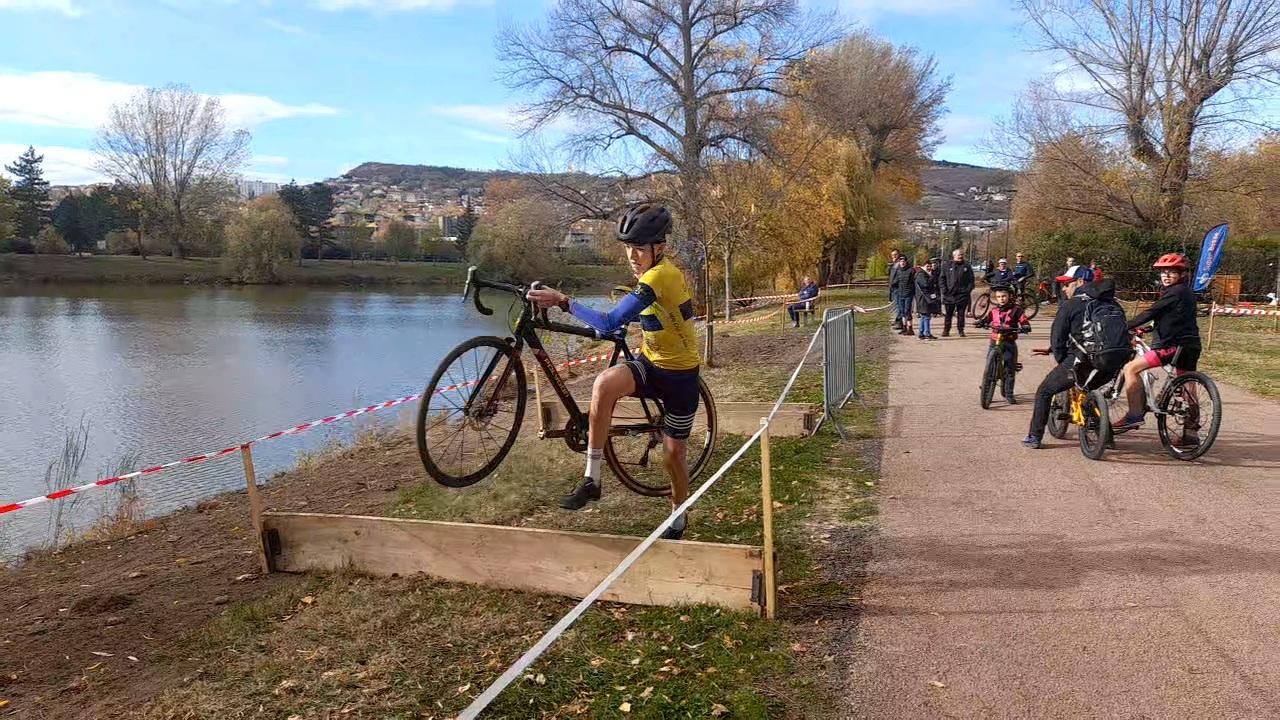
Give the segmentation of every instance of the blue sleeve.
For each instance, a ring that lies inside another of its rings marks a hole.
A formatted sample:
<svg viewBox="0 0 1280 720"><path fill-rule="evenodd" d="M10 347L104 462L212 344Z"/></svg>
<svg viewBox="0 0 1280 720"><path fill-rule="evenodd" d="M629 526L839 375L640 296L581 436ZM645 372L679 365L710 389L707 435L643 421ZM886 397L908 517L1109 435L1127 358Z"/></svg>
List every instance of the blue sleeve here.
<svg viewBox="0 0 1280 720"><path fill-rule="evenodd" d="M626 296L608 312L600 311L581 304L576 301L571 301L569 310L571 314L602 334L613 333L638 317L640 313L656 300L656 295L648 285L641 283L634 291Z"/></svg>

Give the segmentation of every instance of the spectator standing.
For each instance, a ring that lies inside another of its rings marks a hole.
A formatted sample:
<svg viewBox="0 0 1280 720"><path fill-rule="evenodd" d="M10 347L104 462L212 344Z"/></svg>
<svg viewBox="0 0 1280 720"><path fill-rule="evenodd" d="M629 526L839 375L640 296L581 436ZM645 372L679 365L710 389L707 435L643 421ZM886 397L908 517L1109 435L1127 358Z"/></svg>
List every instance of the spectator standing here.
<svg viewBox="0 0 1280 720"><path fill-rule="evenodd" d="M889 291L889 297L894 313L893 330L902 330L902 318L899 310L899 306L897 296L897 285L896 281L899 270L899 263L901 256L897 248L890 250L890 261L888 269Z"/></svg>
<svg viewBox="0 0 1280 720"><path fill-rule="evenodd" d="M819 295L819 287L812 281L811 277L806 275L799 291L798 295L800 302L792 304L788 306L788 313L793 322L793 327L799 327L799 310L812 310L812 301Z"/></svg>
<svg viewBox="0 0 1280 720"><path fill-rule="evenodd" d="M1035 276L1034 269L1023 252L1017 252L1015 255L1015 265L1013 269L1013 278L1019 292L1025 293L1026 282Z"/></svg>
<svg viewBox="0 0 1280 720"><path fill-rule="evenodd" d="M989 285L993 286L1000 285L1008 286L1012 285L1014 278L1014 272L1009 269L1007 258L1000 258L997 263L996 267L991 270L986 274L985 279Z"/></svg>
<svg viewBox="0 0 1280 720"><path fill-rule="evenodd" d="M1093 279L1092 281L1096 283L1103 278L1102 271L1098 267L1095 261L1091 261L1090 266L1091 272L1092 270Z"/></svg>
<svg viewBox="0 0 1280 720"><path fill-rule="evenodd" d="M959 336L964 337L964 316L967 311L975 284L973 267L965 259L963 249L958 248L952 252L952 260L943 267L939 274L940 294L944 309L944 328L943 337L949 337L954 314Z"/></svg>
<svg viewBox="0 0 1280 720"><path fill-rule="evenodd" d="M936 269L936 259L929 259L920 270L916 272L914 278L916 311L919 316L919 339L926 340L934 340L938 338L931 333L931 316L940 312L941 304L939 293L939 281Z"/></svg>
<svg viewBox="0 0 1280 720"><path fill-rule="evenodd" d="M906 256L900 256L898 260L897 271L894 277L894 288L898 314L902 322L899 334L906 335L913 334L911 327L912 313L912 303L914 292L914 274Z"/></svg>

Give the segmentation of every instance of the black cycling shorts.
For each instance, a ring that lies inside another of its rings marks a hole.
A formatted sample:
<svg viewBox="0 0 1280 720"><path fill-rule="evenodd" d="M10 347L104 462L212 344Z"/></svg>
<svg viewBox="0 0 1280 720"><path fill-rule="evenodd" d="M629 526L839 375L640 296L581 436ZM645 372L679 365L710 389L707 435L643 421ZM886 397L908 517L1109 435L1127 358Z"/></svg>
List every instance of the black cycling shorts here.
<svg viewBox="0 0 1280 720"><path fill-rule="evenodd" d="M638 355L635 359L624 362L632 373L636 386L635 396L661 401L665 412L663 433L674 439L683 440L689 438L699 404L699 368L684 370L668 370L656 367L645 355Z"/></svg>

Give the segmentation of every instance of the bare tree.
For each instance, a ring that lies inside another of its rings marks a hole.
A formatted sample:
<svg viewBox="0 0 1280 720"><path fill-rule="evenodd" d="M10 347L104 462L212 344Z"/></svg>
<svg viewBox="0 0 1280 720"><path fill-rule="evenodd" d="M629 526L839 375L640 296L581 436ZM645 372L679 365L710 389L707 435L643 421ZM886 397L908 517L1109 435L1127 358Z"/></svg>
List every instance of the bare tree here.
<svg viewBox="0 0 1280 720"><path fill-rule="evenodd" d="M1265 123L1247 112L1257 90L1280 86L1280 0L1018 0L1034 28L1038 29L1045 49L1066 57L1068 71L1084 77L1084 87L1057 91L1056 100L1087 109L1079 133L1119 139L1131 158L1145 167L1158 194L1149 224L1156 229L1179 230L1185 217L1188 180L1192 172L1195 142L1207 131Z"/></svg>
<svg viewBox="0 0 1280 720"><path fill-rule="evenodd" d="M851 35L833 47L816 54L805 64L805 77L808 83L807 95L818 118L836 132L854 140L865 155L873 173L891 165L910 174L918 173L938 143L938 125L951 84L950 78L939 77L933 56L921 56L915 48L900 47L864 32Z"/></svg>
<svg viewBox="0 0 1280 720"><path fill-rule="evenodd" d="M700 218L699 197L708 160L714 153L756 143L755 127L767 113L767 98L783 91L785 75L793 62L838 37L838 29L832 19L801 15L796 0L558 0L542 25L504 30L499 39L499 53L505 65L504 80L512 86L535 91L540 97L523 109L531 132L564 118L576 123L569 141L581 161L591 163L617 152L638 151L647 161L646 171L675 172L677 203L687 236L697 240L683 247L685 257L699 267L706 261L699 228L688 226ZM704 273L697 271L698 283L705 299Z"/></svg>
<svg viewBox="0 0 1280 720"><path fill-rule="evenodd" d="M98 168L119 182L133 186L151 197L167 226L175 256L181 257L184 252L188 220L210 187L224 186L247 160L250 137L248 131L228 129L219 99L198 94L186 86L170 85L141 91L127 101L113 105L106 125L100 130L93 146L99 157Z"/></svg>

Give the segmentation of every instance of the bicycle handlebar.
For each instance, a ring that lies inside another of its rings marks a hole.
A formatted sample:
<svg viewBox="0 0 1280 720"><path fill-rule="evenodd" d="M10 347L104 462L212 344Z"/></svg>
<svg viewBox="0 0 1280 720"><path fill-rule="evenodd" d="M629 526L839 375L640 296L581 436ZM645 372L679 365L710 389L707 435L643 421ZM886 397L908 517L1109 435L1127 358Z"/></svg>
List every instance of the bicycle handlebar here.
<svg viewBox="0 0 1280 720"><path fill-rule="evenodd" d="M468 270L463 298L471 294L477 311L486 316L492 315L494 311L481 302L479 288L486 288L515 294L525 305L528 312L533 310L532 304L527 298L528 290L543 287L541 283L536 281L529 287L508 283L483 279L477 275L478 268L472 265ZM593 339L625 343L625 333L603 334L592 328L550 321L544 308L540 313L540 318L536 313L531 319L536 327L554 332L576 335Z"/></svg>

